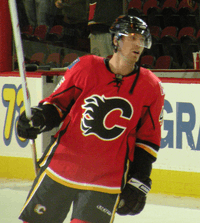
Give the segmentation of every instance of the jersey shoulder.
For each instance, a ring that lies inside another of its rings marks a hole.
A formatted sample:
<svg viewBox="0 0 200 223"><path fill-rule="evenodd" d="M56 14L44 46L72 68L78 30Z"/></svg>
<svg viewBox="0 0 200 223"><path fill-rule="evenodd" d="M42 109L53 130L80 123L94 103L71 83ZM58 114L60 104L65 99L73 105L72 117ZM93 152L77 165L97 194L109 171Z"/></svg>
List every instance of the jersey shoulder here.
<svg viewBox="0 0 200 223"><path fill-rule="evenodd" d="M105 58L94 55L83 55L85 56L81 56L79 59L81 63L82 64L87 67L90 66L104 63L104 59Z"/></svg>
<svg viewBox="0 0 200 223"><path fill-rule="evenodd" d="M161 86L161 80L151 71L145 68L142 68L141 66L140 70L140 74L142 78L141 80L142 80L145 85L149 88L156 89L156 88L160 88Z"/></svg>
<svg viewBox="0 0 200 223"><path fill-rule="evenodd" d="M162 81L150 70L142 67L140 68L140 72L143 77L144 79L145 77L145 81L146 80L152 84L156 84Z"/></svg>
<svg viewBox="0 0 200 223"><path fill-rule="evenodd" d="M97 65L99 63L103 63L104 58L102 57L97 56L93 55L86 55L79 57L72 62L68 67L68 70L75 69L80 68L78 69L83 69L84 67L88 69L90 67L94 65Z"/></svg>
<svg viewBox="0 0 200 223"><path fill-rule="evenodd" d="M76 59L69 65L67 70L66 71L67 76L69 73L74 74L72 73L76 73L76 74L81 72L82 74L85 73L85 75L91 73L96 67L102 65L100 64L104 64L104 59L103 57L99 57L94 55L86 55L79 57Z"/></svg>
<svg viewBox="0 0 200 223"><path fill-rule="evenodd" d="M161 94L161 96L164 96L165 94L162 84L162 83L159 77L158 77L151 71L145 68L140 67L142 68L140 68L140 73L142 77L143 83L145 83L146 86L151 89L152 92L155 92L155 94Z"/></svg>

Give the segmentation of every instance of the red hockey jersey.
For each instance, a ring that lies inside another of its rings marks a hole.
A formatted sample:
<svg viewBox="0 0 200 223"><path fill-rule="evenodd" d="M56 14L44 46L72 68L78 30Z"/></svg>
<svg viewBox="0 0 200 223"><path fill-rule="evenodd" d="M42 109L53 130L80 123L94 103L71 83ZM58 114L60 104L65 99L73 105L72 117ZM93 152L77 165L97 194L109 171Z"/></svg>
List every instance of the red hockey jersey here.
<svg viewBox="0 0 200 223"><path fill-rule="evenodd" d="M55 105L60 112L60 116L70 108L69 112L63 122L58 136L41 165L49 163L45 173L50 177L61 184L74 188L99 191L109 193L120 193L124 178L127 171L127 159L133 160L135 145L139 146L156 159L157 154L160 144L161 135L162 113L164 102L164 95L160 80L151 71L144 68L140 68L140 74L132 95L129 91L134 81L136 74L124 76L120 84L115 82L115 74L110 71L105 64L104 58L89 55L78 58L66 72L60 83L54 92L48 97L40 102L44 104L49 103ZM141 126L138 128L139 122Z"/></svg>

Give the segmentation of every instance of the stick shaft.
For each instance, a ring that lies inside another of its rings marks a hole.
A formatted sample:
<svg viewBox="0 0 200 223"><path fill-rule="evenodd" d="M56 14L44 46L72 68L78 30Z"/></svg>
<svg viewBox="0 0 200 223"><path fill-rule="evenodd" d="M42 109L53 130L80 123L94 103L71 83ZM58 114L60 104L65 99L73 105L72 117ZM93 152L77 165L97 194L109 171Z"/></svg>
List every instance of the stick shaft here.
<svg viewBox="0 0 200 223"><path fill-rule="evenodd" d="M24 97L25 109L27 118L31 118L30 99L28 90L27 85L25 69L24 56L22 44L19 22L17 13L17 9L15 0L9 0L10 13L11 17L14 38L17 56L19 69L20 77L21 77L22 87Z"/></svg>
<svg viewBox="0 0 200 223"><path fill-rule="evenodd" d="M9 5L10 13L13 31L14 38L17 56L18 61L19 71L21 79L23 93L24 99L25 109L26 115L28 119L31 119L31 113L30 98L28 89L27 85L25 68L24 55L23 51L21 35L19 22L17 10L16 1L14 0L10 0L8 1ZM38 173L37 156L35 144L35 140L31 140L31 146L32 150L34 167L36 175Z"/></svg>
<svg viewBox="0 0 200 223"><path fill-rule="evenodd" d="M37 154L36 149L35 140L31 140L30 144L31 144L32 157L33 163L35 174L36 175L37 175L40 169L40 168L37 162Z"/></svg>

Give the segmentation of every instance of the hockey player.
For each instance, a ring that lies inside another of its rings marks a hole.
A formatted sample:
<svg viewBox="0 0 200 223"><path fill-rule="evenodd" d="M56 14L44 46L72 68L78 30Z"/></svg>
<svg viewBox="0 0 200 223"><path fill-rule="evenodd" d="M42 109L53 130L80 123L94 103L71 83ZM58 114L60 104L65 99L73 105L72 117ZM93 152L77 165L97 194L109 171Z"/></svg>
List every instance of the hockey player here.
<svg viewBox="0 0 200 223"><path fill-rule="evenodd" d="M108 223L113 222L115 213L122 215L132 215L139 214L144 208L147 194L151 187L150 175L153 163L156 159L160 144L162 119L163 119L162 111L164 103L164 95L160 80L149 70L138 66L137 62L142 54L143 48L151 48L151 36L147 24L138 17L124 15L118 17L110 29L112 34L114 51L112 58L108 59L92 55L83 56L74 61L65 74L59 85L51 95L39 102L38 106L32 108L32 116L31 121L26 118L25 113L20 114L17 128L19 136L30 139L34 139L42 132L47 131L55 127L60 126L59 130L53 139L40 161L40 171L34 182L19 218L25 222L34 223L60 223L64 221L71 205L74 204L70 223Z"/></svg>

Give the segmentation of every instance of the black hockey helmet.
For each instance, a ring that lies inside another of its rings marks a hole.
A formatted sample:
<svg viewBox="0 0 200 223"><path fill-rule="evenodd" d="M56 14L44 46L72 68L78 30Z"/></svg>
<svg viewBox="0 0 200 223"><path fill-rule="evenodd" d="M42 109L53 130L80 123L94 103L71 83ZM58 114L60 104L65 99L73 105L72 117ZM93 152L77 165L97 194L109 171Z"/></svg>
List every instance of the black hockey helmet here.
<svg viewBox="0 0 200 223"><path fill-rule="evenodd" d="M147 24L141 19L135 16L127 15L120 15L115 21L110 28L110 30L109 30L112 35L112 37L116 36L118 40L123 36L127 36L130 33L137 33L142 35L145 37L144 46L145 48L150 49L152 44L152 40L151 36L150 31Z"/></svg>

